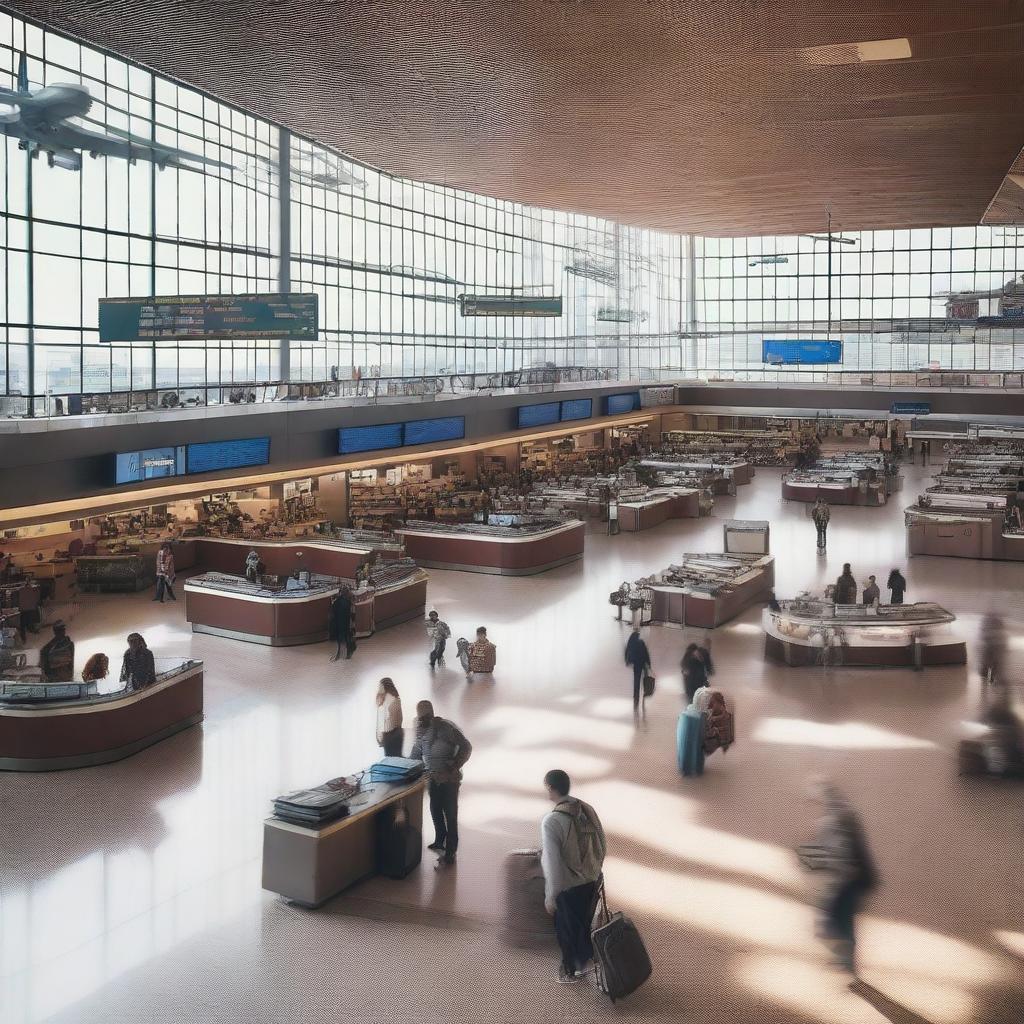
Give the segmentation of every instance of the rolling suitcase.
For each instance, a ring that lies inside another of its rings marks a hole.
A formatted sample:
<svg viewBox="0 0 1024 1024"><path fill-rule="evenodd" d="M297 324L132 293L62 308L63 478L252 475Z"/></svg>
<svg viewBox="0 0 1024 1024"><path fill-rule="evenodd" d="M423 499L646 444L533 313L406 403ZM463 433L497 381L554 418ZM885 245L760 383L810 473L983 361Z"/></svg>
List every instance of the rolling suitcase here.
<svg viewBox="0 0 1024 1024"><path fill-rule="evenodd" d="M381 812L377 817L377 838L376 861L378 873L393 879L403 879L422 862L422 832L409 823L404 807L392 807Z"/></svg>
<svg viewBox="0 0 1024 1024"><path fill-rule="evenodd" d="M687 710L680 714L677 727L677 757L679 770L684 776L699 775L703 773L704 765L703 736L703 717L699 712Z"/></svg>
<svg viewBox="0 0 1024 1024"><path fill-rule="evenodd" d="M609 914L604 889L602 882L600 898L602 923L591 933L597 981L600 987L613 1002L632 993L648 979L652 970L650 959L643 941L631 919L621 913Z"/></svg>

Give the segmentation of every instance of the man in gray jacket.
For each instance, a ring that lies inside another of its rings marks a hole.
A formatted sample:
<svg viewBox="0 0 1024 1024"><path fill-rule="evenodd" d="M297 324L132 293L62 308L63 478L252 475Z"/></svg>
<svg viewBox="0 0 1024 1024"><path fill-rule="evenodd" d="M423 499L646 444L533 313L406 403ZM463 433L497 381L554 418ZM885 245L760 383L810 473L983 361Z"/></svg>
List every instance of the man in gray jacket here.
<svg viewBox="0 0 1024 1024"><path fill-rule="evenodd" d="M437 866L454 864L458 845L458 799L463 766L471 756L472 745L456 725L434 714L432 702L424 700L417 703L416 738L409 757L424 760L428 782L429 807L435 830L435 839L428 848L442 854Z"/></svg>
<svg viewBox="0 0 1024 1024"><path fill-rule="evenodd" d="M544 782L549 798L555 806L543 819L541 829L542 840L541 861L545 882L545 909L553 916L556 935L562 955L558 981L565 984L577 981L586 973L586 966L593 957L591 926L597 901L606 847L606 841L600 820L591 806L569 795L571 782L566 772L555 769L545 775Z"/></svg>

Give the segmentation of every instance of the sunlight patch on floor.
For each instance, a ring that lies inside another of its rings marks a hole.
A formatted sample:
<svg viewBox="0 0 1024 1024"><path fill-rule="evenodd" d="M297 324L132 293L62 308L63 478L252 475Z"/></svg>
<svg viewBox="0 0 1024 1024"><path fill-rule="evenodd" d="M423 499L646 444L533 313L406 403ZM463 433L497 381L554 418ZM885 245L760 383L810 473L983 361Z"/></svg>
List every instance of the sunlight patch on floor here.
<svg viewBox="0 0 1024 1024"><path fill-rule="evenodd" d="M834 749L864 750L935 749L935 743L898 733L865 723L852 722L837 724L797 719L768 718L761 721L754 730L752 738L755 742Z"/></svg>

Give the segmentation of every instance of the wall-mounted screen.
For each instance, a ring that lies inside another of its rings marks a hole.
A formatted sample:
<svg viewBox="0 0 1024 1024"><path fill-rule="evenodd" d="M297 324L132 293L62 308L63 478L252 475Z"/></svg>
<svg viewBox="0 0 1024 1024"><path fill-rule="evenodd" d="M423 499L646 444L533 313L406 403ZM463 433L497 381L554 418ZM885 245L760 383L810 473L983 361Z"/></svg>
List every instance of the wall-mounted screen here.
<svg viewBox="0 0 1024 1024"><path fill-rule="evenodd" d="M297 340L316 340L318 331L318 296L314 293L179 296L99 299L99 339L102 343L197 339L247 339L284 337Z"/></svg>
<svg viewBox="0 0 1024 1024"><path fill-rule="evenodd" d="M187 473L194 474L251 466L264 465L269 462L270 442L269 436L237 440L196 443L187 445Z"/></svg>
<svg viewBox="0 0 1024 1024"><path fill-rule="evenodd" d="M184 475L186 471L185 446L181 445L148 449L115 454L115 484L124 484Z"/></svg>
<svg viewBox="0 0 1024 1024"><path fill-rule="evenodd" d="M518 428L535 427L559 422L560 414L560 406L558 402L545 403L519 407L517 411L518 417Z"/></svg>
<svg viewBox="0 0 1024 1024"><path fill-rule="evenodd" d="M842 345L841 341L784 339L773 340L762 339L762 362L773 365L808 364L831 364L842 363Z"/></svg>
<svg viewBox="0 0 1024 1024"><path fill-rule="evenodd" d="M928 415L932 412L930 403L918 402L896 402L891 404L890 409L890 413L894 415Z"/></svg>
<svg viewBox="0 0 1024 1024"><path fill-rule="evenodd" d="M562 297L483 295L461 294L458 298L461 315L465 317L474 316L561 317L563 302Z"/></svg>
<svg viewBox="0 0 1024 1024"><path fill-rule="evenodd" d="M362 427L342 428L338 430L338 454L347 454L401 447L403 442L402 433L402 424L398 423L386 424Z"/></svg>
<svg viewBox="0 0 1024 1024"><path fill-rule="evenodd" d="M593 400L588 398L564 401L560 403L560 418L562 421L591 418L592 414Z"/></svg>
<svg viewBox="0 0 1024 1024"><path fill-rule="evenodd" d="M638 392L633 392L624 394L610 395L605 398L605 414L610 415L629 413L640 408L640 396Z"/></svg>
<svg viewBox="0 0 1024 1024"><path fill-rule="evenodd" d="M465 428L464 417L447 417L414 421L409 421L404 424L404 445L417 445L427 443L459 439L464 438Z"/></svg>

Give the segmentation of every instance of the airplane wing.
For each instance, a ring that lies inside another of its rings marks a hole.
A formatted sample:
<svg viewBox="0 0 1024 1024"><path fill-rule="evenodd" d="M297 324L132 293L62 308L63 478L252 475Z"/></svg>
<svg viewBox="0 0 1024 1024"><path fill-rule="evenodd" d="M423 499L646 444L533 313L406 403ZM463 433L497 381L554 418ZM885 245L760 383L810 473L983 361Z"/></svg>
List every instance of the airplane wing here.
<svg viewBox="0 0 1024 1024"><path fill-rule="evenodd" d="M113 134L96 132L65 122L53 132L51 141L55 146L126 159L143 159L162 165L183 166L182 160L230 169L232 165L200 155L162 145L152 140L139 138L116 129L109 129Z"/></svg>

